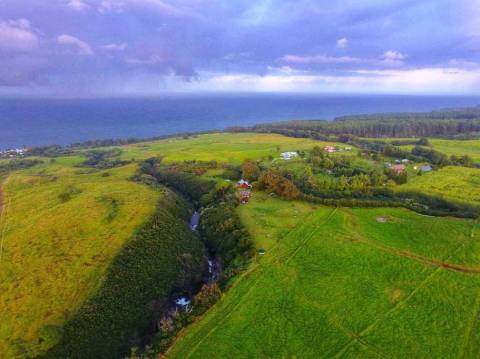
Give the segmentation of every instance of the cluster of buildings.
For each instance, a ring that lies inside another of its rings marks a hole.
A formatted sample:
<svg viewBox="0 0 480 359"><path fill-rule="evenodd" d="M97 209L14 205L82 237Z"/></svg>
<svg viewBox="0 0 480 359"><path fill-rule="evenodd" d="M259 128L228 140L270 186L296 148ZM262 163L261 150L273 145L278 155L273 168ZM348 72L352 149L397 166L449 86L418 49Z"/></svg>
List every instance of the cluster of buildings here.
<svg viewBox="0 0 480 359"><path fill-rule="evenodd" d="M249 201L251 196L251 192L252 186L249 182L242 179L241 180L237 182L237 188L242 190L240 193L240 199L242 204L247 204Z"/></svg>
<svg viewBox="0 0 480 359"><path fill-rule="evenodd" d="M7 149L5 150L0 150L0 158L11 158L20 157L25 155L26 149Z"/></svg>
<svg viewBox="0 0 480 359"><path fill-rule="evenodd" d="M395 166L390 163L385 163L385 167L386 167L393 171L398 175L404 173L407 168L406 166L410 161L407 159L400 160L402 161L397 160ZM424 173L432 171L434 169L428 164L426 164L419 167L414 165L413 169L416 171L418 170Z"/></svg>

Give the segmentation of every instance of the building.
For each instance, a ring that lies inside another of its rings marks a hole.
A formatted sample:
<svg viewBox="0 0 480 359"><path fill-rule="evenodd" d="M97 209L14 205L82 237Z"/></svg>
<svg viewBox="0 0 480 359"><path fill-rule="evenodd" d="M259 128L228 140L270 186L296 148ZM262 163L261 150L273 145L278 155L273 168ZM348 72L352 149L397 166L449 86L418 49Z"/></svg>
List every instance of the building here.
<svg viewBox="0 0 480 359"><path fill-rule="evenodd" d="M243 191L242 193L241 191L241 203L244 204L248 203L250 199L251 195L251 192L247 191Z"/></svg>
<svg viewBox="0 0 480 359"><path fill-rule="evenodd" d="M328 153L332 153L336 152L336 148L333 146L325 146L324 149L325 152Z"/></svg>
<svg viewBox="0 0 480 359"><path fill-rule="evenodd" d="M281 158L284 160L290 160L294 158L298 157L298 153L296 152L284 152L282 153L281 154Z"/></svg>
<svg viewBox="0 0 480 359"><path fill-rule="evenodd" d="M420 171L423 172L423 173L432 171L432 167L429 165L425 165L420 167Z"/></svg>
<svg viewBox="0 0 480 359"><path fill-rule="evenodd" d="M252 186L249 182L242 179L241 180L237 182L237 186L238 188L247 189L251 189L252 187Z"/></svg>
<svg viewBox="0 0 480 359"><path fill-rule="evenodd" d="M391 166L390 169L396 173L398 175L404 173L406 170L406 166L402 164L398 164L398 165Z"/></svg>

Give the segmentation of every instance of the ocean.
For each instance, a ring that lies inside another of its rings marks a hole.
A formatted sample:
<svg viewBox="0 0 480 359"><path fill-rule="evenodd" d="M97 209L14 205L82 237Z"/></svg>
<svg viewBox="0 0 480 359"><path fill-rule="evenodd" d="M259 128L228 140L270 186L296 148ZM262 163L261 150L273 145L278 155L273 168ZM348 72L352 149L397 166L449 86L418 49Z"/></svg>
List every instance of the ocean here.
<svg viewBox="0 0 480 359"><path fill-rule="evenodd" d="M249 126L257 123L299 119L323 119L330 120L338 116L382 112L421 112L444 108L473 106L480 105L480 97L455 96L329 95L267 94L243 94L241 95L171 95L154 98L114 99L64 99L60 100L46 99L0 99L0 149L57 144L64 145L87 140L98 139L135 137L142 138L185 132L221 129L233 126Z"/></svg>

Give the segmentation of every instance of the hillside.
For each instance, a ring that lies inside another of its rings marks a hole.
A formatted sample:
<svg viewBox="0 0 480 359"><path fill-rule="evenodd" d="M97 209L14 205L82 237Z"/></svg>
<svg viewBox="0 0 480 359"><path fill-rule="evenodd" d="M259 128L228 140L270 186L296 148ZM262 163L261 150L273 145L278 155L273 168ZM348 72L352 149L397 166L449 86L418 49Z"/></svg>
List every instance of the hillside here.
<svg viewBox="0 0 480 359"><path fill-rule="evenodd" d="M431 218L418 215L405 210L387 209L338 209L322 207L310 210L307 215L297 208L303 204L278 203L260 195L247 207L242 207L243 216L257 243L268 249L264 257L259 259L234 284L218 305L211 310L200 320L183 332L167 357L172 358L273 357L277 358L295 356L306 358L328 357L357 358L386 357L394 358L413 357L474 358L478 356L477 320L477 298L480 285L478 274L480 270L480 258L478 254L479 227L474 221ZM266 213L272 213L277 207L284 217L293 219L288 222L264 220ZM278 235L275 242L265 243L264 233L274 233ZM386 218L385 222L378 222L379 217Z"/></svg>
<svg viewBox="0 0 480 359"><path fill-rule="evenodd" d="M19 351L31 354L37 354L47 348L56 340L54 328L61 327L92 293L97 290L110 263L133 234L153 212L159 194L143 186L131 183L128 179L134 169L132 166L105 171L91 172L71 166L80 159L72 158L58 158L55 163L43 165L11 174L4 183L3 188L5 206L1 224L2 232L2 250L0 266L0 315L2 319L0 326L0 356L8 357Z"/></svg>

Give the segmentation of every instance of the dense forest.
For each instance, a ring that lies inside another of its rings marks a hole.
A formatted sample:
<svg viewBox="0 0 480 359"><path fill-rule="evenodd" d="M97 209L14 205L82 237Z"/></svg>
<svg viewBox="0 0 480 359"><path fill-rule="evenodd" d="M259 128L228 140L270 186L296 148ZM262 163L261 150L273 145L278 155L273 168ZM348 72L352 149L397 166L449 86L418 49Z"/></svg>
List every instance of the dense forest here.
<svg viewBox="0 0 480 359"><path fill-rule="evenodd" d="M315 120L309 121L288 121L257 125L247 129L259 132L276 133L296 137L308 137L318 139L326 139L330 136L351 135L362 137L461 137L477 137L480 132L480 108L472 108L444 111L436 111L425 113L391 113L340 117L332 121Z"/></svg>

